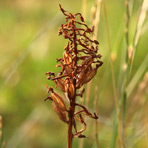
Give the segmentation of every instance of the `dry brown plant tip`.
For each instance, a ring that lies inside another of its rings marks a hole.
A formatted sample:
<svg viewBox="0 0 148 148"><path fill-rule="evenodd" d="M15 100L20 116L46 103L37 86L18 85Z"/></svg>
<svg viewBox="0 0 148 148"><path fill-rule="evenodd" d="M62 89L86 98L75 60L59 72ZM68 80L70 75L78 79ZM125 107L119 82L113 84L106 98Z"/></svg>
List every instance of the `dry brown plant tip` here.
<svg viewBox="0 0 148 148"><path fill-rule="evenodd" d="M68 124L68 148L72 148L72 138L74 137L83 138L86 136L81 134L85 131L87 125L84 120L83 113L88 116L94 119L98 119L97 113L91 114L86 107L80 104L76 103L76 97L78 96L82 97L84 93L85 89L80 91L80 88L85 84L89 82L96 75L98 68L104 63L100 59L102 58L101 54L98 54L98 46L99 42L96 40L92 40L88 35L93 33L94 27L90 28L86 25L84 19L80 13L72 14L66 11L59 5L62 12L65 16L66 20L66 24L62 24L59 30L58 35L63 35L68 41L67 45L63 54L63 58L57 58L57 62L60 63L55 67L61 67L61 71L57 75L53 72L47 72L46 75L48 75L47 79L52 80L61 91L65 93L68 99L69 103L68 109L66 106L64 100L60 95L56 93L52 87L47 86L47 93L51 95L44 100L46 101L47 99L51 100L54 110L57 114L59 116L60 120ZM76 121L77 121L84 125L84 128L78 131L77 130ZM80 112L75 112L76 107L80 108ZM72 132L73 127L75 129L75 133Z"/></svg>

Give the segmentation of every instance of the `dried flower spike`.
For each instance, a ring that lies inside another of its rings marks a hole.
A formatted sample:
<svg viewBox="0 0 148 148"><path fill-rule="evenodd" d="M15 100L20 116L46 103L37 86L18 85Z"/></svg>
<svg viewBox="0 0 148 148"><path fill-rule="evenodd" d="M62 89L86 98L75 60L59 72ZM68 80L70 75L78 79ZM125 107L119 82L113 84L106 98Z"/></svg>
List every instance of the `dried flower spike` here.
<svg viewBox="0 0 148 148"><path fill-rule="evenodd" d="M72 148L72 139L75 137L81 138L85 138L85 135L81 134L85 131L87 125L84 120L83 115L84 114L94 119L99 119L95 112L94 115L88 111L86 107L80 104L76 103L76 97L80 96L82 97L84 93L85 89L81 91L79 90L82 86L90 81L96 74L98 69L103 63L100 59L101 59L101 55L97 53L98 51L98 46L99 42L96 40L92 40L88 35L94 32L94 27L90 28L86 25L84 19L80 13L72 14L64 10L60 4L59 6L61 11L65 16L66 20L66 24L62 24L60 29L58 35L63 35L68 41L67 45L63 54L63 58L57 58L58 63L57 67L61 67L61 71L57 75L52 72L47 72L46 75L48 75L47 79L52 80L61 91L65 93L68 98L69 104L67 109L64 101L62 97L55 92L53 88L47 86L47 92L51 94L44 100L48 99L52 101L53 108L54 110L62 121L68 124L68 143L67 147ZM76 119L80 123L84 125L84 128L77 132L77 126ZM79 112L75 112L75 107L79 107L81 109ZM74 127L75 133L72 132ZM67 119L68 116L68 121Z"/></svg>

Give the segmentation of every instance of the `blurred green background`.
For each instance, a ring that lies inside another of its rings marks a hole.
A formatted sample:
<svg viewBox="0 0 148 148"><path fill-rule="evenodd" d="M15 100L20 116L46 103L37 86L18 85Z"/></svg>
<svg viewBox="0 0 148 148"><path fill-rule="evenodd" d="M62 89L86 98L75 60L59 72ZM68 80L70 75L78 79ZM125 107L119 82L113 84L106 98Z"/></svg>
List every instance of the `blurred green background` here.
<svg viewBox="0 0 148 148"><path fill-rule="evenodd" d="M55 67L56 63L56 58L61 58L63 50L66 45L66 42L62 36L58 37L58 30L61 24L65 22L64 17L59 10L59 2L64 9L73 13L82 12L82 1L78 0L66 0L62 1L58 0L0 0L0 114L3 118L3 136L6 144L5 148L62 148L66 147L67 137L67 127L64 123L60 122L56 114L51 108L51 101L44 102L44 98L46 98L46 84L53 86L55 85L46 79L45 72L50 71L58 72L58 68ZM93 105L94 97L94 87L98 85L98 110L100 118L99 119L99 137L102 148L110 147L113 130L113 115L115 108L113 96L113 92L109 57L110 57L108 46L105 18L103 7L103 4L101 7L101 16L99 25L98 36L100 53L104 56L102 59L104 63L101 69L99 69L97 75L92 82L91 95L89 106L91 113L94 109ZM120 0L106 1L106 6L112 51L115 58L114 62L116 83L118 84L119 74L120 76L121 66L120 62L123 55L123 49L126 49L124 36L125 16L125 2ZM134 75L148 53L148 30L148 18L146 17L143 31L138 44L130 80ZM145 98L144 104L141 107L137 108L137 119L130 123L129 128L140 133L142 128L144 127L144 121L147 117L148 95L148 87L144 92L140 99ZM132 4L132 15L130 23L129 41L132 42L136 26L137 17L143 0L136 0L131 2ZM93 119L87 119L88 123L88 127L86 131L86 138L84 141L84 148L95 148L96 146L94 133L95 133L94 123ZM137 140L129 134L126 139L131 138L127 143L133 143L129 147L137 147L146 148L146 134L144 129ZM93 0L86 0L86 23L91 27L91 8L96 5ZM127 109L130 108L130 105L138 87L137 83L132 94L127 103ZM79 139L75 138L73 142L74 148L79 147ZM144 74L148 69L146 65L144 65L145 68L137 82L141 81Z"/></svg>

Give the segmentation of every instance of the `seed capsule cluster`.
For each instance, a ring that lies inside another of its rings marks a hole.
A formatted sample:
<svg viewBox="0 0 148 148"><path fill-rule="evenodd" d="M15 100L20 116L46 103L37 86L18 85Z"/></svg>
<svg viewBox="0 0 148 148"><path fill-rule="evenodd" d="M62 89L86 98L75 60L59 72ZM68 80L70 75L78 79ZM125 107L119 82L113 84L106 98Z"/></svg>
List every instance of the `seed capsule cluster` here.
<svg viewBox="0 0 148 148"><path fill-rule="evenodd" d="M84 106L76 103L76 99L77 95L82 97L85 90L79 91L79 90L82 86L90 81L96 74L99 67L103 64L101 60L101 56L98 52L98 46L99 42L97 40L93 40L88 37L88 35L93 33L94 29L94 27L90 28L86 25L84 19L80 13L72 14L66 11L59 4L61 12L65 15L66 19L66 24L62 24L59 31L58 35L63 35L65 39L69 40L68 41L67 45L63 54L62 58L57 59L58 65L57 63L56 67L61 67L61 71L56 75L55 73L51 72L47 72L46 75L48 75L47 79L54 81L57 87L59 87L61 91L65 93L69 101L69 107L67 110L63 99L63 98L54 91L53 88L47 86L49 95L45 100L50 99L48 100L52 100L52 102L54 110L62 121L68 124L71 120L72 125L75 129L75 134L74 132L73 137L79 136L77 137L81 138L85 137L82 133L86 128L86 124L83 118L83 113L92 118L96 119L98 118L96 114L94 112L94 115L89 112ZM84 128L82 130L78 131L77 131L75 119L76 120L83 124L84 124ZM75 112L75 108L76 106L81 108L80 112Z"/></svg>

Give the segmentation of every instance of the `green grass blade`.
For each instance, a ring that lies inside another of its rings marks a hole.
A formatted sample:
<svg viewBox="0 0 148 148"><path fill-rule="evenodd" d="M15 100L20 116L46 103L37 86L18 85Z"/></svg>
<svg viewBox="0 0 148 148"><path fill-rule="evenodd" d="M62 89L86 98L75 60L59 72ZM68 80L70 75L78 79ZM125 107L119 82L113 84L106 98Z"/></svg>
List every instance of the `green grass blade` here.
<svg viewBox="0 0 148 148"><path fill-rule="evenodd" d="M113 133L112 137L111 144L110 148L115 148L116 147L116 143L118 134L118 129L117 116L115 111L114 116L114 120L113 129Z"/></svg>

